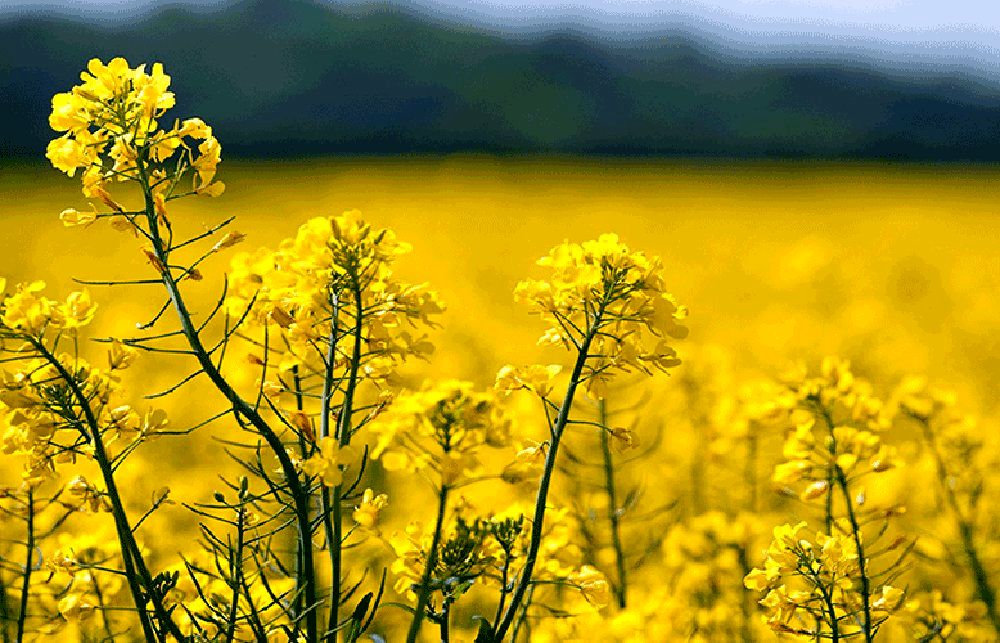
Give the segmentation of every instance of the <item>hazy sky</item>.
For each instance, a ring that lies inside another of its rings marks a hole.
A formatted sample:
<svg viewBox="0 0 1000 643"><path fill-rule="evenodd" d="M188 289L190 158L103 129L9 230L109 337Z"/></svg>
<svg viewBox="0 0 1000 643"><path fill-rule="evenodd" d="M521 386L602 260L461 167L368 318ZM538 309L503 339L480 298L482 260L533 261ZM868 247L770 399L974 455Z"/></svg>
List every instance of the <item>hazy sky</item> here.
<svg viewBox="0 0 1000 643"><path fill-rule="evenodd" d="M880 34L903 40L919 39L931 33L934 40L1000 44L1000 0L570 0L414 0L414 4L435 8L454 16L464 14L511 26L535 25L568 20L609 24L649 26L681 16L694 17L727 26L757 31L812 35L825 34L866 37ZM102 13L121 16L133 13L136 9L164 4L219 5L227 0L184 0L169 2L162 0L0 0L0 10L18 12L57 7L78 14ZM326 0L340 4L354 4L357 0ZM408 0L392 0L391 4L408 4Z"/></svg>

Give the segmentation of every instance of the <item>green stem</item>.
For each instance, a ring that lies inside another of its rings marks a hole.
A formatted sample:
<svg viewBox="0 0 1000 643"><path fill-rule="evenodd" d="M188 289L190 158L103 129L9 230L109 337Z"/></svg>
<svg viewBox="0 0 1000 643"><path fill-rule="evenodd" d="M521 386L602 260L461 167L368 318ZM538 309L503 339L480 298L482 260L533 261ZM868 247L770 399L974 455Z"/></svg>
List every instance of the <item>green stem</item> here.
<svg viewBox="0 0 1000 643"><path fill-rule="evenodd" d="M91 574L91 582L101 615L102 624L107 638L105 640L110 641L114 641L114 634L111 627L111 623L107 612L105 599L96 575Z"/></svg>
<svg viewBox="0 0 1000 643"><path fill-rule="evenodd" d="M118 538L127 580L144 634L147 641L165 641L164 632L155 632L145 607L147 600L151 601L163 631L168 631L180 641L187 640L164 607L160 598L154 595L152 578L136 542L114 476L114 468L107 454L99 424L88 398L80 388L78 382L39 339L28 337L28 341L57 372L62 380L66 383L81 409L93 444L95 460L100 470L109 500ZM147 589L147 594L143 594L143 588Z"/></svg>
<svg viewBox="0 0 1000 643"><path fill-rule="evenodd" d="M425 567L418 590L418 598L416 608L410 624L406 639L407 643L415 643L424 617L431 593L430 583L437 563L437 556L443 531L444 520L446 512L449 489L446 485L441 485L438 496L438 508L435 527L429 552L428 551Z"/></svg>
<svg viewBox="0 0 1000 643"><path fill-rule="evenodd" d="M1000 635L1000 616L997 612L996 603L996 593L991 584L987 571L981 560L976 542L974 525L964 514L954 488L948 484L949 474L946 464L938 446L928 419L920 421L927 442L935 459L938 480L956 520L963 549L969 564L976 590L976 596L986 605L987 615L994 630Z"/></svg>
<svg viewBox="0 0 1000 643"><path fill-rule="evenodd" d="M495 639L501 641L511 626L530 584L534 567L543 536L543 530L548 494L555 467L559 444L568 421L571 408L588 356L590 346L597 329L600 325L600 314L598 314L580 346L577 357L555 424L551 429L550 445L547 452L536 498L529 546L524 566L519 576L517 585L503 619L497 627Z"/></svg>
<svg viewBox="0 0 1000 643"><path fill-rule="evenodd" d="M268 444L278 461L292 496L296 521L299 553L302 562L296 582L296 591L304 594L307 643L314 643L318 640L317 599L312 543L312 530L309 507L309 495L303 488L298 472L281 439L254 408L237 393L216 366L203 344L175 280L169 268L168 252L159 232L153 198L145 167L145 162L140 154L138 166L145 199L145 211L156 258L164 267L161 277L177 315L182 332L204 373L231 405L235 412L247 419Z"/></svg>
<svg viewBox="0 0 1000 643"><path fill-rule="evenodd" d="M34 566L35 548L34 515L35 511L33 490L29 489L27 498L26 535L25 547L26 551L25 563L22 578L22 587L17 626L17 634L16 639L18 643L23 642L30 594L30 584Z"/></svg>
<svg viewBox="0 0 1000 643"><path fill-rule="evenodd" d="M245 531L245 508L241 505L238 510L237 529L237 541L236 548L230 552L230 582L232 586L232 598L227 623L226 642L230 643L234 640L243 573L242 568ZM240 502L245 501L242 496Z"/></svg>
<svg viewBox="0 0 1000 643"><path fill-rule="evenodd" d="M624 550L622 545L620 523L621 514L619 510L612 452L609 441L609 432L606 425L608 420L606 402L602 399L598 404L600 441L603 459L605 490L608 500L608 518L610 527L612 544L615 555L617 575L617 582L614 587L614 593L620 609L625 609L627 604L627 574Z"/></svg>
<svg viewBox="0 0 1000 643"><path fill-rule="evenodd" d="M341 561L341 503L342 485L337 484L334 489L334 503L331 511L330 493L324 484L320 492L321 510L330 561L331 579L329 616L325 639L329 643L335 643L338 637L337 629L339 617ZM331 327L328 340L325 362L323 388L321 398L320 439L330 437L330 418L338 329L339 303L337 295L331 290L330 301L332 305Z"/></svg>
<svg viewBox="0 0 1000 643"><path fill-rule="evenodd" d="M441 643L450 643L450 612L451 602L446 600L443 605L439 625L440 631Z"/></svg>
<svg viewBox="0 0 1000 643"><path fill-rule="evenodd" d="M865 642L872 643L874 636L870 603L871 597L871 589L862 537L861 529L854 510L853 503L846 476L839 466L835 465L837 481L843 495L857 553L861 585L861 592L863 615L863 627Z"/></svg>
<svg viewBox="0 0 1000 643"><path fill-rule="evenodd" d="M0 637L4 643L10 643L11 639L8 627L8 623L11 619L9 609L7 587L4 578L2 564L0 564ZM0 563L6 562L2 556L0 556Z"/></svg>
<svg viewBox="0 0 1000 643"><path fill-rule="evenodd" d="M364 311L362 297L362 288L357 276L352 274L352 292L355 302L352 352L343 401L338 420L336 437L341 447L349 445L352 435L353 403L359 376L361 361ZM342 523L342 485L337 485L334 489L331 543L332 563L332 584L331 593L333 604L331 605L328 630L334 632L339 622L339 614L341 589L343 528ZM333 312L339 312L339 300ZM335 354L330 352L330 365ZM336 325L336 318L332 323Z"/></svg>
<svg viewBox="0 0 1000 643"><path fill-rule="evenodd" d="M832 595L827 589L823 589L822 593L830 618L831 633L830 638L832 643L838 643L840 639L839 624L835 606L832 599Z"/></svg>

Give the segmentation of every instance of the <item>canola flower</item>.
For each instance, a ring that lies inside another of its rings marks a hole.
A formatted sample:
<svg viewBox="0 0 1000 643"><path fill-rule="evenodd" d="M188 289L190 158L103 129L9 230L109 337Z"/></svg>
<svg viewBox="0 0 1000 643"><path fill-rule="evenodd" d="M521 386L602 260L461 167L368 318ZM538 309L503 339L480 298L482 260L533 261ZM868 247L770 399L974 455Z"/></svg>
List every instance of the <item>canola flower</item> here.
<svg viewBox="0 0 1000 643"><path fill-rule="evenodd" d="M799 367L779 378L737 372L727 348L691 345L682 367L674 344L686 335L686 310L668 292L661 260L630 249L615 235L557 246L538 262L541 276L517 284L514 297L543 322L540 345L567 349L566 362L501 366L491 391L447 376L416 387L444 306L431 288L402 279L395 263L411 246L352 211L311 217L283 242L228 257L228 274L213 274L210 260L247 240L228 220L197 229L171 212L175 198L222 195L220 143L201 119L173 120L170 81L161 64L134 67L121 58L89 62L79 85L53 99L50 123L58 134L46 152L55 168L81 181L88 208L64 210L63 226L111 225L134 236L147 273L90 284L57 298L41 283L0 284L0 458L14 477L0 492L0 636L6 640L297 641L421 640L538 641L996 640L996 586L1000 558L992 418L983 426L957 410L956 397L910 376L883 402L887 371L830 357L812 371ZM107 285L161 291L167 302L125 339L95 337L92 330ZM189 449L195 430L217 437L220 475L158 480L149 498L138 491L161 444ZM190 309L189 290L215 280L223 290L208 311ZM178 372L176 384L139 400L146 370ZM159 543L165 520L185 535L180 556ZM222 404L223 409L191 424L176 417Z"/></svg>

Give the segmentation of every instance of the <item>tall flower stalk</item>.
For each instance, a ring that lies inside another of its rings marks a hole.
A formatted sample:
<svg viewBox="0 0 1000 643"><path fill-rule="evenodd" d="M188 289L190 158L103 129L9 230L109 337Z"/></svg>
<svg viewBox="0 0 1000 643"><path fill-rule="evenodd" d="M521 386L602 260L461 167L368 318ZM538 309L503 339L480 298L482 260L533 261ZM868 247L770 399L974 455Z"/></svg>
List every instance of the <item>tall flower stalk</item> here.
<svg viewBox="0 0 1000 643"><path fill-rule="evenodd" d="M506 366L498 376L497 386L508 392L518 389L529 389L542 400L548 427L548 439L531 522L530 540L523 567L518 576L510 600L494 632L495 639L502 641L513 625L530 586L544 531L548 498L561 442L574 421L570 418L579 386L584 386L589 395L602 399L614 372L644 372L665 371L681 363L666 339L683 337L687 331L677 322L686 316L686 311L665 291L660 261L632 251L614 235L603 235L597 240L581 244L563 243L537 262L552 271L549 280L524 280L515 289L515 298L528 304L530 309L550 325L540 339L540 343L562 345L576 354L560 403L551 400L552 378L559 368L520 370Z"/></svg>

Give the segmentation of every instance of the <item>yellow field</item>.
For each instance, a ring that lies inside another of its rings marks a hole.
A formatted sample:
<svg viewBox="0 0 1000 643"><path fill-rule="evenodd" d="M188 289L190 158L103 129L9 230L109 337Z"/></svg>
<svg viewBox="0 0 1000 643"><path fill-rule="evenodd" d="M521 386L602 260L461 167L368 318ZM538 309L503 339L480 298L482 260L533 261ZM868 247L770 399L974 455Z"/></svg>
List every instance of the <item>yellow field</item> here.
<svg viewBox="0 0 1000 643"><path fill-rule="evenodd" d="M1000 171L991 168L771 163L706 164L658 161L510 159L452 157L440 159L361 159L225 163L222 174L229 188L222 199L187 200L176 206L183 221L209 224L236 214L237 228L250 236L244 247L273 246L307 218L357 208L374 224L389 226L415 247L400 268L408 280L430 282L449 306L430 372L483 380L502 362L533 359L536 329L510 297L514 284L532 271L534 260L563 239L581 241L612 230L633 246L664 258L671 290L692 312L692 342L720 344L731 351L742 367L772 369L791 361L838 354L850 357L862 370L892 376L915 371L959 387L966 404L986 412L996 409L995 379L1000 370L1000 340L989 331L1000 319L995 294L1000 283ZM144 264L132 242L100 225L85 231L64 228L55 217L64 207L84 205L76 184L45 166L4 168L0 175L0 231L5 241L0 270L11 281L42 277L57 289L70 288L72 276L90 279L132 275ZM94 293L117 331L128 329L133 318L110 319L108 310L120 305L110 290ZM205 281L206 298L214 294L218 279Z"/></svg>
<svg viewBox="0 0 1000 643"><path fill-rule="evenodd" d="M562 240L583 241L613 231L633 248L663 257L666 288L690 310L688 338L675 344L684 363L654 388L650 410L662 427L664 444L645 472L624 474L654 489L648 496L681 503L668 518L649 527L662 533L708 509L734 514L743 502L726 470L743 466L741 437L719 437L725 391L737 391L742 382L777 376L798 361L815 366L827 354L843 357L886 399L904 375L916 374L957 393L960 409L978 416L988 462L997 459L1000 362L1000 169L821 163L704 163L609 159L590 160L448 157L440 158L225 161L219 168L228 190L218 199L186 198L170 209L172 221L190 231L236 214L235 228L249 236L239 250L276 245L308 218L357 208L373 225L390 227L415 249L399 261L399 276L411 282L428 282L449 307L433 337L436 352L427 364L408 364L405 381L416 386L426 377L466 379L488 388L501 365L566 362L563 351L535 346L542 325L510 296L518 279L539 274L533 262ZM44 165L0 167L0 273L10 284L43 278L56 299L74 287L72 279L154 278L137 240L100 222L85 229L63 227L57 216L63 208L84 206L77 182ZM232 470L209 428L185 442L168 438L149 443L127 474L127 501L138 516L154 489L171 484L179 501L203 501L219 470ZM912 501L901 528L946 542L953 530L919 518L939 514L931 466L903 428L889 433L914 464L868 490L872 497ZM162 288L120 290L95 286L90 289L100 308L92 335L129 335L162 304ZM767 480L781 457L780 429L762 439L758 472L766 548L770 525L815 517L813 510L772 496ZM152 518L144 541L168 562L191 542L193 518L176 505ZM946 555L928 544L911 587L924 590L936 579L951 601L971 601L971 583L959 566L922 562ZM164 403L177 427L222 409L222 399L205 383L197 383ZM132 384L137 394L165 388L191 370L190 365L159 357L138 363ZM191 289L194 312L205 311L218 293L232 251L203 265L204 280ZM408 497L428 502L423 522L432 520L431 492L392 484L385 531L403 526ZM1000 548L994 523L998 502L987 495L982 526L984 555L996 584L1000 582ZM639 601L662 604L654 579L678 572L665 549L666 563L652 562L636 574ZM475 624L459 611L455 624L465 636ZM625 623L607 639L635 641ZM910 640L895 628L886 640ZM749 564L763 563L757 547Z"/></svg>

